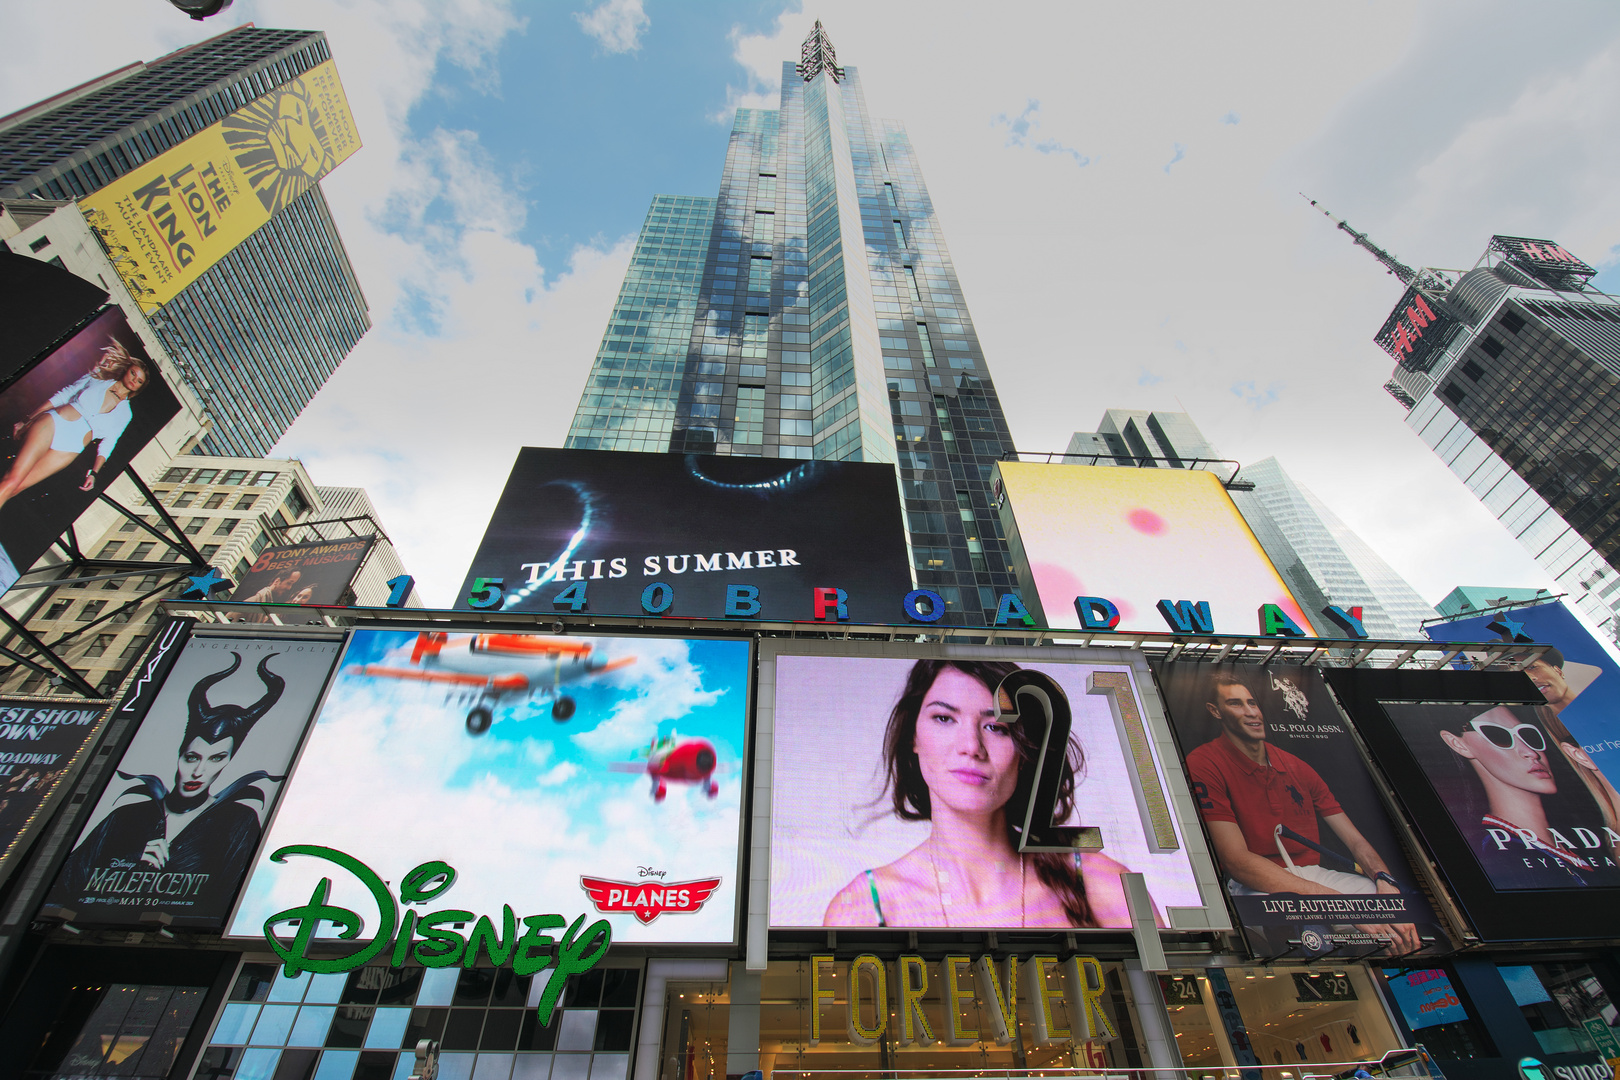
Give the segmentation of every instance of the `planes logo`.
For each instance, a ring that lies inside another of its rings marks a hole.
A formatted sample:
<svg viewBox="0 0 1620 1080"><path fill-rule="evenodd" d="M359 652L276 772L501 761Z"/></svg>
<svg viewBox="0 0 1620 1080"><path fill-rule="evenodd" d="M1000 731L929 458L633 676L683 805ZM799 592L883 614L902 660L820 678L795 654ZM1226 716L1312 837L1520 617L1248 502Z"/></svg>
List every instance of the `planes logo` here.
<svg viewBox="0 0 1620 1080"><path fill-rule="evenodd" d="M721 882L721 878L656 884L624 882L590 878L581 876L581 885L601 913L632 913L643 924L649 924L664 913L685 914L697 912Z"/></svg>

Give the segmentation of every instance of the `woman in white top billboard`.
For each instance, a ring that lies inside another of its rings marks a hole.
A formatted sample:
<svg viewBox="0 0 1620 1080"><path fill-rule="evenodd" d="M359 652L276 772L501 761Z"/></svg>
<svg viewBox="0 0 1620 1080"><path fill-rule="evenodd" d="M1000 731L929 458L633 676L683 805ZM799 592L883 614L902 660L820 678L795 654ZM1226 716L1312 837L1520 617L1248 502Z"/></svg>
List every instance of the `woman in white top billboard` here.
<svg viewBox="0 0 1620 1080"><path fill-rule="evenodd" d="M1032 720L1004 721L996 693L1004 678L1020 668L1005 662L922 660L915 664L889 718L884 741L885 795L900 820L931 822L929 838L895 861L860 873L833 897L824 914L825 926L1129 928L1131 919L1120 875L1129 869L1100 852L1020 854L1013 822L1022 822L1024 806L1010 806L1024 774L1033 770L1042 734ZM1078 742L1069 742L1052 820L1067 822L1073 810L1076 774L1083 775L1084 757Z"/></svg>
<svg viewBox="0 0 1620 1080"><path fill-rule="evenodd" d="M103 357L88 374L66 387L13 428L13 436L23 442L10 469L0 481L0 506L71 465L93 442L98 444L94 458L79 486L82 491L93 491L99 471L133 417L129 400L141 392L151 377L144 360L131 354L115 339L102 349Z"/></svg>

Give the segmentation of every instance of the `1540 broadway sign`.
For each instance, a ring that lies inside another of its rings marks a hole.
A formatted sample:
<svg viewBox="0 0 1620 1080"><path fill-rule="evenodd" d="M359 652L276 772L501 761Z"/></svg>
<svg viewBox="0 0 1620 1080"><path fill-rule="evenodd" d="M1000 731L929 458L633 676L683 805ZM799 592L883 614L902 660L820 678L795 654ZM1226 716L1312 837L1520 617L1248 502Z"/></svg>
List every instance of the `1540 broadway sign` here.
<svg viewBox="0 0 1620 1080"><path fill-rule="evenodd" d="M270 861L283 863L290 855L321 858L347 872L369 892L379 911L369 944L345 956L309 956L309 951L321 922L334 924L339 941L360 939L367 923L360 913L327 903L333 881L322 876L312 892L308 903L272 914L264 923L264 937L291 977L307 970L319 974L350 972L385 954L391 967L400 967L410 958L427 968L475 967L482 952L495 967L508 966L519 976L530 976L548 968L556 969L538 1003L538 1021L545 1026L569 976L590 970L605 956L611 943L611 927L601 919L580 930L586 917L582 914L569 923L562 914L516 916L511 905L503 905L499 931L489 916L455 908L422 913L413 907L443 895L456 882L456 870L443 861L427 861L412 869L399 884L398 901L377 873L349 854L325 846L296 844L275 850ZM276 927L283 924L297 926L289 941L277 936ZM474 927L465 937L454 928L472 922ZM559 940L547 932L567 927Z"/></svg>

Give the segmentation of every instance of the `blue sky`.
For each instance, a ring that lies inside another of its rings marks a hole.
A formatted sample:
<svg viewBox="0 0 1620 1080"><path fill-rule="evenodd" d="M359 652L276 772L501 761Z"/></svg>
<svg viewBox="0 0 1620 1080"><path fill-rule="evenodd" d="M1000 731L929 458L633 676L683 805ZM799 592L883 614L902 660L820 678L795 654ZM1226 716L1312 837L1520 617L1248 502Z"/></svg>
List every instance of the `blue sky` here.
<svg viewBox="0 0 1620 1080"><path fill-rule="evenodd" d="M1019 450L1056 451L1112 407L1186 410L1223 456L1247 462L1275 456L1433 602L1458 584L1548 587L1553 583L1409 429L1383 386L1393 364L1371 341L1401 288L1298 197L1306 191L1413 266L1471 267L1493 233L1550 238L1607 271L1600 284L1620 284L1620 6L1575 1L1544 9L1507 0L1364 0L1342 5L1026 3L997 11L950 3L680 4L649 0L238 0L225 16L195 25L155 0L76 0L71 20L52 5L12 5L0 15L0 31L33 44L0 68L0 112L250 19L260 25L325 29L366 146L322 182L371 307L372 328L275 450L302 459L319 483L365 486L427 603L449 606L519 446L562 444L651 194L716 192L733 106L774 107L781 68L819 17L846 64L859 66L871 114L905 121Z"/></svg>

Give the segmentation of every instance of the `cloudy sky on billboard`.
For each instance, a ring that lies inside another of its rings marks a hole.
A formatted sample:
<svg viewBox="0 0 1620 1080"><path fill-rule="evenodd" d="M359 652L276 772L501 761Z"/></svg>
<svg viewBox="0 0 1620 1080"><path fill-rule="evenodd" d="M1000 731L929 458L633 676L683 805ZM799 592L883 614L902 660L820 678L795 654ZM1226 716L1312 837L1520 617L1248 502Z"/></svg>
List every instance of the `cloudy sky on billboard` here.
<svg viewBox="0 0 1620 1080"><path fill-rule="evenodd" d="M422 862L442 858L460 874L444 904L499 918L503 903L525 908L518 915L554 913L609 918L617 941L731 941L733 928L748 651L747 643L643 639L588 638L598 659L635 661L567 686L578 707L568 722L554 722L549 704L502 703L484 735L470 735L465 724L470 704L450 688L416 679L359 675L359 664L411 670L416 632L357 632L300 757L231 925L231 934L257 937L268 915L307 901L315 881L332 870L312 858L272 864L267 857L281 845L316 842L350 853L392 882ZM598 914L580 885L581 876L637 882L644 867L662 873L644 878L658 884L722 876L721 886L697 912L663 914L643 926L631 914ZM706 739L717 760L715 797L693 784L668 783L665 799L655 802L641 751L657 736ZM356 881L337 873L332 902L361 913L376 909Z"/></svg>
<svg viewBox="0 0 1620 1080"><path fill-rule="evenodd" d="M1496 522L1403 425L1401 409L1380 388L1393 365L1372 341L1402 287L1297 196L1303 189L1415 266L1470 267L1494 232L1554 239L1604 271L1599 287L1617 288L1620 144L1620 8L1594 4L1559 6L1378 2L1349 6L1035 4L990 15L980 6L752 3L670 6L651 0L574 0L570 3L239 0L224 17L194 24L159 1L95 0L64 21L50 4L16 7L7 26L35 46L0 70L0 112L241 23L327 29L366 148L323 182L377 324L278 448L302 457L323 483L365 485L430 603L448 605L495 499L517 446L561 444L651 195L716 193L734 107L776 105L776 81L815 18L825 21L843 63L859 66L872 113L907 123L1019 449L1057 451L1110 407L1186 409L1224 454L1247 462L1274 454L1433 601L1459 583L1550 585Z"/></svg>

